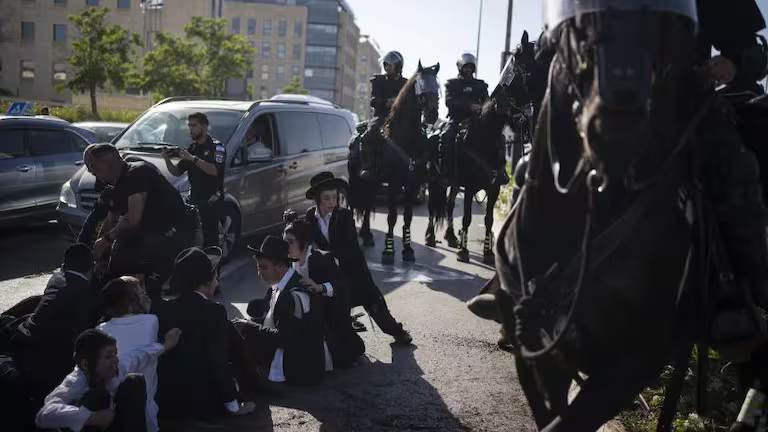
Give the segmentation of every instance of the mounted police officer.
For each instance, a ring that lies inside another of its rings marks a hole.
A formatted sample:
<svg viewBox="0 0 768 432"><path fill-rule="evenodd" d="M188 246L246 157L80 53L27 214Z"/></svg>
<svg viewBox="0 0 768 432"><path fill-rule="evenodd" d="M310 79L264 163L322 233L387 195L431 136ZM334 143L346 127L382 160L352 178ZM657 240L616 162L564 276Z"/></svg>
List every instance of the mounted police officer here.
<svg viewBox="0 0 768 432"><path fill-rule="evenodd" d="M204 247L219 246L219 224L218 205L223 199L223 182L225 169L226 151L223 144L208 134L209 120L205 114L197 112L188 116L188 126L190 135L193 141L188 151L180 148L164 150L163 155L167 168L172 175L177 176L188 173L190 188L189 202L198 208L203 232ZM174 156L181 159L178 164L174 164L171 160Z"/></svg>
<svg viewBox="0 0 768 432"><path fill-rule="evenodd" d="M371 79L371 92L370 105L373 110L373 118L369 121L367 130L362 138L361 159L361 177L366 178L374 177L372 171L376 150L376 146L379 142L380 129L383 125L400 91L408 80L402 76L404 61L403 56L397 51L390 51L380 59L386 74L375 74Z"/></svg>

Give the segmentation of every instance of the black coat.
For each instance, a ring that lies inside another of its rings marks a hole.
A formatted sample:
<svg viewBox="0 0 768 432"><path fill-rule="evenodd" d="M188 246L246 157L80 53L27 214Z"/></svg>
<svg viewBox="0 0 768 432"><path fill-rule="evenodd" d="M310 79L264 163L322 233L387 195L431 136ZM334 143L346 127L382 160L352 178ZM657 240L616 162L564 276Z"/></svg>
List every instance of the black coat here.
<svg viewBox="0 0 768 432"><path fill-rule="evenodd" d="M273 357L274 348L283 348L283 372L287 383L299 385L317 384L321 381L325 372L325 351L324 347L325 329L322 305L315 296L310 295L301 283L302 277L295 271L279 296L273 312L274 329L261 326L250 326L243 329L243 335L249 345L253 346L255 342L262 340L271 344L269 358ZM269 288L263 298L249 302L248 313L256 322L264 323L274 288ZM310 298L310 311L304 314L299 297L304 293ZM264 333L254 335L253 332Z"/></svg>
<svg viewBox="0 0 768 432"><path fill-rule="evenodd" d="M324 316L327 327L326 338L332 356L335 369L341 369L351 366L365 351L364 343L352 326L352 322L350 318L350 298L349 285L344 278L335 258L331 253L317 249L313 249L312 253L307 260L307 267L310 279L319 284L330 283L333 287L333 297L321 297L324 311Z"/></svg>
<svg viewBox="0 0 768 432"><path fill-rule="evenodd" d="M196 292L186 292L176 299L165 302L153 302L153 311L159 318L159 338L172 328L179 328L182 332L178 346L160 357L158 368L159 381L158 388L158 402L161 416L203 418L211 418L226 414L225 404L236 399L238 395L234 382L234 376L229 363L229 333L231 324L228 319L226 310L223 305L205 298Z"/></svg>
<svg viewBox="0 0 768 432"><path fill-rule="evenodd" d="M343 208L338 208L334 210L329 222L329 232L330 242L323 235L315 215L316 206L312 206L307 210L306 219L312 223L314 235L314 242L319 249L329 251L339 260L339 267L350 285L350 307L372 304L381 296L368 268L366 259L359 244L353 214L350 210Z"/></svg>
<svg viewBox="0 0 768 432"><path fill-rule="evenodd" d="M454 78L447 81L445 85L446 92L445 93L446 106L449 111L448 116L457 123L467 118L472 114L470 106L473 104L483 104L488 98L488 86L483 80L475 79Z"/></svg>
<svg viewBox="0 0 768 432"><path fill-rule="evenodd" d="M57 386L74 368L72 357L75 339L93 324L93 311L97 308L94 291L89 281L78 275L62 271L55 271L49 280L42 296L33 313L14 321L11 338L11 349L18 364L35 383L38 391L47 394Z"/></svg>
<svg viewBox="0 0 768 432"><path fill-rule="evenodd" d="M407 78L401 77L392 80L385 75L374 75L371 79L371 91L370 104L374 111L374 117L378 117L385 118L389 113L391 107L387 107L387 101L392 98L396 98L401 90L407 82Z"/></svg>

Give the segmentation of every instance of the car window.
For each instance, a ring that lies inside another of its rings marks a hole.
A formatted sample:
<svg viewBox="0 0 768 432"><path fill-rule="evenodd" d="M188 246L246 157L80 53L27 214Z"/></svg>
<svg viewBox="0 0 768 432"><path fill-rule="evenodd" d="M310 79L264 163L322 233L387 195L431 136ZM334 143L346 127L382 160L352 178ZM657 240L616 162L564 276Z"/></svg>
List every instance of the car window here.
<svg viewBox="0 0 768 432"><path fill-rule="evenodd" d="M238 152L233 159L233 165L239 165L243 163L243 156L245 156L247 161L269 159L275 155L275 147L274 120L272 114L262 114L251 122L238 148Z"/></svg>
<svg viewBox="0 0 768 432"><path fill-rule="evenodd" d="M327 149L333 148L346 147L348 144L352 134L349 124L343 117L327 114L319 114L320 123L323 139L323 146Z"/></svg>
<svg viewBox="0 0 768 432"><path fill-rule="evenodd" d="M32 129L27 131L27 148L31 157L64 154L73 152L70 141L62 130L36 130Z"/></svg>
<svg viewBox="0 0 768 432"><path fill-rule="evenodd" d="M24 130L0 130L0 159L11 159L15 158L26 157L23 138L24 134Z"/></svg>
<svg viewBox="0 0 768 432"><path fill-rule="evenodd" d="M172 104L168 106L162 105L151 110L130 126L120 138L114 143L118 147L151 147L157 144L170 144L186 148L193 142L190 137L187 122L188 116L195 112L202 112L209 118L209 134L214 138L224 143L228 141L240 122L243 115L242 111L232 110L197 108L182 107Z"/></svg>
<svg viewBox="0 0 768 432"><path fill-rule="evenodd" d="M72 148L76 151L81 152L90 144L76 133L69 131L66 132L70 139L72 144Z"/></svg>
<svg viewBox="0 0 768 432"><path fill-rule="evenodd" d="M283 155L293 155L308 151L322 150L322 145L319 125L315 113L307 112L288 112L278 112L277 114L281 148Z"/></svg>

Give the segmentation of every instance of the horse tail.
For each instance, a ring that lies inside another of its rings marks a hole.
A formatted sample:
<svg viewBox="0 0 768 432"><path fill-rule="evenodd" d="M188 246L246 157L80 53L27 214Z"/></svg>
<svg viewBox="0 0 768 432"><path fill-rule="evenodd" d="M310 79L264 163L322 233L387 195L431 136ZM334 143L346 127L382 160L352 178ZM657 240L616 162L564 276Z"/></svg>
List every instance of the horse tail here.
<svg viewBox="0 0 768 432"><path fill-rule="evenodd" d="M373 181L367 181L360 178L361 162L360 145L362 138L362 134L357 133L351 138L349 147L350 151L347 165L349 178L348 205L353 212L358 221L362 219L367 211L375 211L377 188L377 184Z"/></svg>
<svg viewBox="0 0 768 432"><path fill-rule="evenodd" d="M428 183L428 208L430 217L434 219L435 226L439 229L441 229L447 217L448 191L448 187L443 184L438 180Z"/></svg>

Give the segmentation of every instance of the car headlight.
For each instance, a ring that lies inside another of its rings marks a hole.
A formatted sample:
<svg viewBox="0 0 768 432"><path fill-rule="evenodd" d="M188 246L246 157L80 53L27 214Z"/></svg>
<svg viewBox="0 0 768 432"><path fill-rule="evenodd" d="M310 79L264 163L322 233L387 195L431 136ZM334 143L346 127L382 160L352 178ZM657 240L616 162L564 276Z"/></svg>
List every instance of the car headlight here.
<svg viewBox="0 0 768 432"><path fill-rule="evenodd" d="M60 195L60 202L67 205L69 207L73 208L77 208L77 204L75 195L71 187L70 181L67 181L62 185Z"/></svg>

